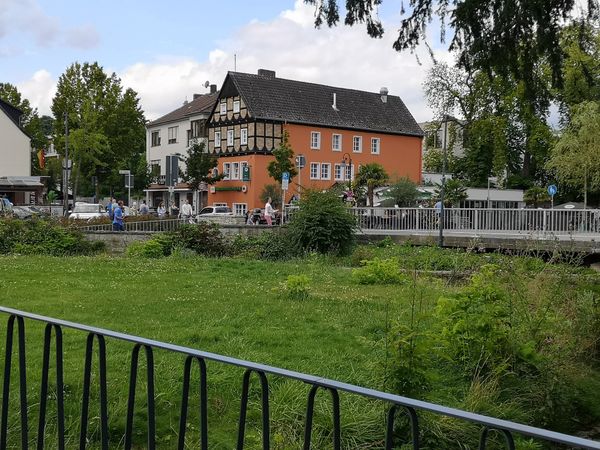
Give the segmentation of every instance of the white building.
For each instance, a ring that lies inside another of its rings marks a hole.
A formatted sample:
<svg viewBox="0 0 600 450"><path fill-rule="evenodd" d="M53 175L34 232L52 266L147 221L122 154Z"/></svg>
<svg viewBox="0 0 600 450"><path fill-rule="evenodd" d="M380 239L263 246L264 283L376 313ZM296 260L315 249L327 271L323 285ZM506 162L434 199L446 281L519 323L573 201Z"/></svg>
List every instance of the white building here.
<svg viewBox="0 0 600 450"><path fill-rule="evenodd" d="M209 94L194 94L192 102L186 102L179 108L146 125L146 158L154 177L153 181L146 191L148 205L155 207L162 201L167 205L173 199L178 206L187 198L197 211L199 200L199 195L206 195L206 191L196 195L186 183L178 182L174 189L174 196L171 198L166 181L166 156L171 155L179 155L184 158L193 142L207 142L208 134L206 124L214 104L218 97L216 85L211 85ZM180 161L180 169L184 170L184 164Z"/></svg>
<svg viewBox="0 0 600 450"><path fill-rule="evenodd" d="M418 124L424 132L425 136L423 140L423 155L429 148L442 149L447 145L448 154L452 154L456 157L460 157L464 156L464 136L463 132L465 122L461 120L452 117L444 121L435 121L423 122Z"/></svg>

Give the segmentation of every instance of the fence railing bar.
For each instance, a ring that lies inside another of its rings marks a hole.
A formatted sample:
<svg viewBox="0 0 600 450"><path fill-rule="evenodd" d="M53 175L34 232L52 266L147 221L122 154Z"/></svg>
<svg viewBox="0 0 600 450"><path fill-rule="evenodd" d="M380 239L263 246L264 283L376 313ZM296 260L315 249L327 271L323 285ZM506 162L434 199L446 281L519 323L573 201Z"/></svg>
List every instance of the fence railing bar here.
<svg viewBox="0 0 600 450"><path fill-rule="evenodd" d="M600 450L600 443L590 440L491 417L426 402L405 397L315 376L211 353L171 344L79 324L71 322L20 311L5 307L0 307L0 311L8 314L74 329L102 335L124 341L205 359L231 365L301 381L309 384L338 390L406 407L412 408L476 423L496 429L500 429L557 443L567 444L583 448Z"/></svg>
<svg viewBox="0 0 600 450"><path fill-rule="evenodd" d="M502 434L504 438L506 445L507 450L515 450L515 445L514 440L512 435L509 431L502 429L495 429L487 427L483 428L480 438L480 441L478 449L481 450L486 450L487 446L487 442L490 431L496 431Z"/></svg>
<svg viewBox="0 0 600 450"><path fill-rule="evenodd" d="M334 450L341 450L341 428L340 405L339 395L336 389L323 388L331 393L332 399L333 436L332 437ZM322 387L314 384L309 392L306 411L305 429L303 450L310 450L311 446L312 430L314 411L314 403L317 391Z"/></svg>
<svg viewBox="0 0 600 450"><path fill-rule="evenodd" d="M8 319L7 328L6 346L3 389L2 408L2 415L0 421L0 449L6 449L8 436L8 422L9 404L10 386L12 362L12 354L14 327L14 322L17 321L18 344L19 370L19 378L21 433L21 448L26 450L28 447L28 416L26 378L25 332L24 318L18 315L11 314Z"/></svg>
<svg viewBox="0 0 600 450"><path fill-rule="evenodd" d="M52 335L53 328L55 332L56 382L57 422L57 445L59 450L64 450L65 446L65 428L64 405L63 374L62 329L56 325L48 324L45 329L44 338L41 387L40 392L40 407L38 424L37 447L38 450L44 450L44 444L46 421L46 416L48 389L50 354Z"/></svg>
<svg viewBox="0 0 600 450"><path fill-rule="evenodd" d="M185 438L187 426L187 420L189 397L191 370L193 361L197 361L200 369L200 426L201 450L208 450L208 418L207 395L207 371L205 361L201 358L190 356L185 359L184 370L184 374L183 383L179 433L178 450L185 450Z"/></svg>
<svg viewBox="0 0 600 450"><path fill-rule="evenodd" d="M247 409L249 390L250 376L255 372L259 378L261 386L261 397L262 409L261 413L262 417L262 446L263 450L268 450L270 447L270 432L269 397L269 390L267 378L264 372L251 369L247 369L243 376L240 412L238 427L238 437L236 449L243 450L244 446L244 439L246 423Z"/></svg>
<svg viewBox="0 0 600 450"><path fill-rule="evenodd" d="M412 450L419 450L420 446L419 439L419 425L417 413L412 407L401 407L398 405L392 405L388 411L385 441L385 450L392 450L394 446L394 427L396 414L399 409L403 409L408 416L411 430Z"/></svg>
<svg viewBox="0 0 600 450"><path fill-rule="evenodd" d="M155 418L154 374L153 350L151 346L144 344L136 344L133 349L132 353L130 375L129 396L128 401L126 427L125 442L125 450L131 450L132 446L135 401L137 380L137 373L140 349L143 348L146 356L147 378L147 449L152 450L156 448L155 440L156 436L155 429L156 425Z"/></svg>
<svg viewBox="0 0 600 450"><path fill-rule="evenodd" d="M84 373L81 416L80 440L79 449L84 450L87 446L87 435L90 393L91 375L93 351L93 345L95 338L98 343L98 365L100 389L100 424L101 446L102 450L108 450L108 444L109 440L108 431L108 402L107 381L106 358L106 346L104 336L100 333L89 332L86 341L86 349L84 365Z"/></svg>

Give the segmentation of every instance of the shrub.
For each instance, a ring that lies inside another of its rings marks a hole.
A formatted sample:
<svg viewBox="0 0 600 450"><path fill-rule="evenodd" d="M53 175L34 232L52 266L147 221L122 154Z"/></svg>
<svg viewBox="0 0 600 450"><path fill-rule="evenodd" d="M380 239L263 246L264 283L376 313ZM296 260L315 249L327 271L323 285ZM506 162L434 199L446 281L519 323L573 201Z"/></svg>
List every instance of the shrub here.
<svg viewBox="0 0 600 450"><path fill-rule="evenodd" d="M363 267L353 269L352 274L353 279L359 284L367 285L382 284L405 284L408 280L407 276L403 275L399 272L399 263L397 259L385 259L375 258L372 260L366 261Z"/></svg>
<svg viewBox="0 0 600 450"><path fill-rule="evenodd" d="M290 242L296 246L299 252L307 252L332 253L340 255L349 255L353 248L355 241L356 220L336 195L329 192L311 191L305 191L299 203L299 207L288 227Z"/></svg>
<svg viewBox="0 0 600 450"><path fill-rule="evenodd" d="M171 244L181 246L193 250L197 253L202 255L215 257L224 256L230 253L230 247L220 230L217 224L206 222L199 222L201 223L190 225L184 225L176 231L168 234L171 239Z"/></svg>
<svg viewBox="0 0 600 450"><path fill-rule="evenodd" d="M134 257L159 258L165 256L164 249L160 242L154 239L151 239L147 241L140 241L134 242L127 247L126 252L127 256Z"/></svg>
<svg viewBox="0 0 600 450"><path fill-rule="evenodd" d="M81 232L73 228L66 228L52 222L43 220L33 220L23 221L16 219L2 219L0 223L0 254L16 253L25 254L40 254L56 256L79 255L89 255L97 253L104 249L104 243L87 241Z"/></svg>
<svg viewBox="0 0 600 450"><path fill-rule="evenodd" d="M249 236L237 235L230 243L230 250L232 255L253 259L274 260L283 260L292 258L300 255L299 251L292 243L286 228L281 228L268 231L255 236Z"/></svg>
<svg viewBox="0 0 600 450"><path fill-rule="evenodd" d="M311 281L309 277L301 274L302 275L289 275L284 283L282 283L281 291L286 297L292 300L305 300L309 297L310 291L310 283Z"/></svg>
<svg viewBox="0 0 600 450"><path fill-rule="evenodd" d="M365 246L357 246L351 255L350 262L351 266L358 267L364 265L367 261L371 259L375 256L372 248Z"/></svg>

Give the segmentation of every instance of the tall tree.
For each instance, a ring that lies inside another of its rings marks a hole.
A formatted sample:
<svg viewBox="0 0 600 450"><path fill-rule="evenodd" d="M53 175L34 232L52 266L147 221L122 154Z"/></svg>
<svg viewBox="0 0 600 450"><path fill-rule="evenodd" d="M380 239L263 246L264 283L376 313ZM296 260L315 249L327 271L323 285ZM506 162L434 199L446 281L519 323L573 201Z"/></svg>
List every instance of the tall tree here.
<svg viewBox="0 0 600 450"><path fill-rule="evenodd" d="M571 121L554 147L550 159L547 164L548 168L554 172L559 180L569 186L583 190L584 202L587 206L587 192L600 190L600 132L600 102L584 102L575 108Z"/></svg>
<svg viewBox="0 0 600 450"><path fill-rule="evenodd" d="M374 206L374 190L379 187L384 186L387 181L388 181L389 177L383 166L377 163L367 163L369 164L362 165L359 170L355 180L355 185L358 187L365 187L367 191L367 197L369 201L369 206Z"/></svg>
<svg viewBox="0 0 600 450"><path fill-rule="evenodd" d="M286 129L284 131L280 145L271 152L275 158L275 160L270 162L267 167L269 175L277 182L281 183L283 172L289 172L289 179L292 180L298 173L295 167L294 157L294 153L289 142L289 134Z"/></svg>
<svg viewBox="0 0 600 450"><path fill-rule="evenodd" d="M145 146L145 120L136 92L130 89L123 89L120 79L114 74L106 74L99 63L82 63L75 63L68 67L59 79L56 94L53 100L52 109L55 119L55 143L60 154L64 154L65 113L68 119L69 130L76 137L84 133L85 137L79 136L79 142L85 142L84 148L73 148L81 152L74 160L74 171L80 173L81 190L90 195L93 191L91 176L96 175L100 186L99 193L105 194L112 193L114 188L123 196L125 192L122 178L118 172L124 169L131 170L135 177L137 190L145 188L147 184L139 185L141 179L144 184L148 181L147 166L140 161L144 160Z"/></svg>
<svg viewBox="0 0 600 450"><path fill-rule="evenodd" d="M395 50L414 49L426 39L428 26L436 15L441 25L441 40L445 43L447 32L451 32L449 50L458 52L459 65L468 71L479 69L488 74L498 74L504 77L510 76L525 85L525 92L530 99L537 90L540 79L536 68L541 61L547 61L551 70L553 86L561 86L563 54L559 44L560 29L563 24L572 20L572 13L578 6L577 0L473 0L409 0L409 13L401 7L402 18L397 38L393 45ZM378 7L384 0L346 0L346 12L344 21L346 25L364 23L370 36L380 38L385 31L378 15ZM315 26L320 27L324 22L329 26L337 25L340 19L340 10L337 0L304 0L307 4L315 5ZM598 0L587 0L587 10L582 19L598 20Z"/></svg>
<svg viewBox="0 0 600 450"><path fill-rule="evenodd" d="M211 185L224 178L225 174L216 174L213 169L217 167L218 157L208 153L205 147L205 142L194 143L188 152L188 156L185 158L186 168L182 177L185 182L189 183L190 187L195 191L199 190L201 184ZM199 209L203 207L201 198Z"/></svg>

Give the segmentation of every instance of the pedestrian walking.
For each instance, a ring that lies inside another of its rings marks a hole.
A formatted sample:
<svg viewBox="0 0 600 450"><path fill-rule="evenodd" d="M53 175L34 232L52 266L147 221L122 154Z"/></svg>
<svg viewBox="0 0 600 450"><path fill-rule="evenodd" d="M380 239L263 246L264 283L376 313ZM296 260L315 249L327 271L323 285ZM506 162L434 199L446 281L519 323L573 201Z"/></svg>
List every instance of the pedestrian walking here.
<svg viewBox="0 0 600 450"><path fill-rule="evenodd" d="M140 206L140 215L148 215L149 213L149 209L147 205L145 200L143 200L141 205Z"/></svg>
<svg viewBox="0 0 600 450"><path fill-rule="evenodd" d="M157 213L159 218L161 219L165 217L166 213L166 209L164 205L164 202L161 201L157 209Z"/></svg>
<svg viewBox="0 0 600 450"><path fill-rule="evenodd" d="M192 216L193 212L192 206L190 205L189 200L186 199L184 203L181 208L180 214L180 218L187 220L190 220Z"/></svg>
<svg viewBox="0 0 600 450"><path fill-rule="evenodd" d="M271 204L272 200L269 196L265 205L264 216L267 223L267 225L272 226L272 220L275 214L275 210L273 208Z"/></svg>
<svg viewBox="0 0 600 450"><path fill-rule="evenodd" d="M116 207L114 207L113 216L113 231L124 231L124 223L123 218L124 220L123 210L124 206L123 205L123 201L119 201Z"/></svg>

